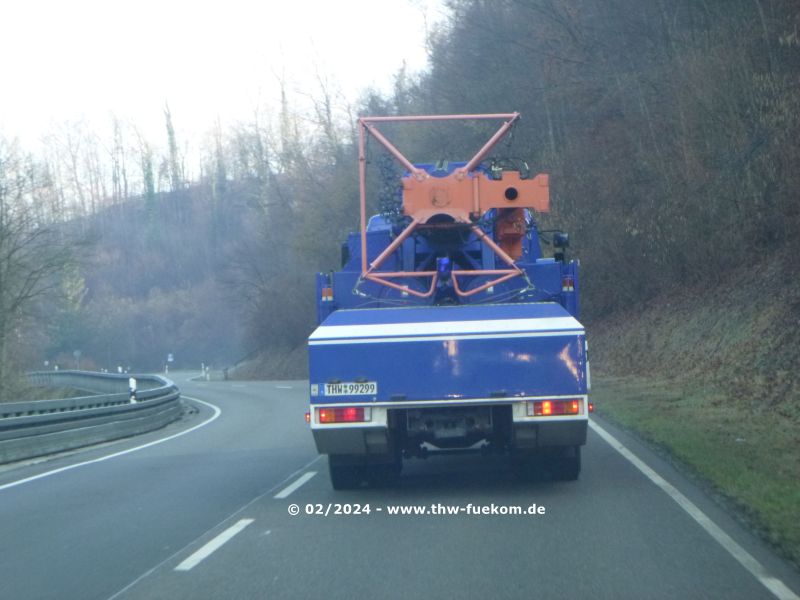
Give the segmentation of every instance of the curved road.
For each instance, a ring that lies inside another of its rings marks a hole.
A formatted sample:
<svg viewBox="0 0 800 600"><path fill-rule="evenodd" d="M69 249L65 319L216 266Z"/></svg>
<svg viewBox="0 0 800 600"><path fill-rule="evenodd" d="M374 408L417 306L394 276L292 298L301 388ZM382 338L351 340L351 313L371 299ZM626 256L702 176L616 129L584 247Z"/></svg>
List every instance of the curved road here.
<svg viewBox="0 0 800 600"><path fill-rule="evenodd" d="M591 430L580 481L554 483L543 473L531 482L518 479L505 459L451 456L408 463L398 486L334 493L328 481L326 460L318 458L303 416L307 405L306 382L191 382L175 377L194 413L159 432L47 460L0 468L0 599L307 598L798 598L800 576L662 460L599 418L594 423L614 438ZM493 510L536 504L535 515L467 514L465 510ZM440 513L462 509L460 514L389 515L396 508ZM338 503L345 512L369 505L369 514L334 515ZM612 446L621 443L633 454L627 458Z"/></svg>

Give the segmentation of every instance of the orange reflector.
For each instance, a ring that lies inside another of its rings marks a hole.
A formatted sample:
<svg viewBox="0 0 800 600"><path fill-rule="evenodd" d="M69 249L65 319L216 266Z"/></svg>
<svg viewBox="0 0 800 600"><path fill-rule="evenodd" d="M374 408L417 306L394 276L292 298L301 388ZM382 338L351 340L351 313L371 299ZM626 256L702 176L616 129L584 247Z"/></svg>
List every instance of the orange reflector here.
<svg viewBox="0 0 800 600"><path fill-rule="evenodd" d="M592 413L594 412L594 405L591 401L588 406L589 406L589 412Z"/></svg>
<svg viewBox="0 0 800 600"><path fill-rule="evenodd" d="M305 419L306 423L310 423L310 412L305 412Z"/></svg>

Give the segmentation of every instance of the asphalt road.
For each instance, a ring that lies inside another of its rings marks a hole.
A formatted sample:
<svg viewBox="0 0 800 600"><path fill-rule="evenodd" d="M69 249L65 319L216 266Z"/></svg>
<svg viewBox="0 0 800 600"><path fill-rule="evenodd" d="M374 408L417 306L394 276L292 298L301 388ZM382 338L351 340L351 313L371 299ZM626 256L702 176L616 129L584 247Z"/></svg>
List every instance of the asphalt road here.
<svg viewBox="0 0 800 600"><path fill-rule="evenodd" d="M520 480L506 459L452 456L408 463L398 486L335 493L329 485L326 460L318 457L303 417L307 403L305 382L189 382L176 377L185 396L206 402L186 401L197 411L162 431L44 461L0 469L0 600L46 599L361 598L772 598L800 594L800 576L668 464L610 425L595 421L653 471L647 476L592 429L583 456L583 471L578 482L552 482L545 473L531 481ZM460 507L527 507L537 504L537 515L461 514L391 515L395 505L441 512Z"/></svg>

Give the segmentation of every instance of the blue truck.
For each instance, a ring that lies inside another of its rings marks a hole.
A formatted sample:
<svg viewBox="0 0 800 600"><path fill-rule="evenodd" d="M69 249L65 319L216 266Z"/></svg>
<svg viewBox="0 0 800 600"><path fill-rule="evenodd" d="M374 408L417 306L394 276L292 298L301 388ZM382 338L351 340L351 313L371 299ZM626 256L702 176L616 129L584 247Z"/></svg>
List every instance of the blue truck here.
<svg viewBox="0 0 800 600"><path fill-rule="evenodd" d="M578 261L567 260L568 235L558 231L540 232L535 216L549 211L549 180L546 174L531 175L526 165L487 157L520 117L518 113L411 117L366 117L358 120L361 226L342 246L342 269L317 275L318 326L308 338L310 407L307 417L319 453L327 454L332 487L344 490L397 477L405 459L457 452L508 453L522 464L542 464L557 479L572 480L578 478L591 405L588 351L584 327L579 321ZM457 121L462 120L500 120L500 128L468 162L416 164L408 160L379 129L385 123ZM373 138L404 168L397 184L398 207L367 219L366 141ZM554 257L542 257L540 237L554 245Z"/></svg>

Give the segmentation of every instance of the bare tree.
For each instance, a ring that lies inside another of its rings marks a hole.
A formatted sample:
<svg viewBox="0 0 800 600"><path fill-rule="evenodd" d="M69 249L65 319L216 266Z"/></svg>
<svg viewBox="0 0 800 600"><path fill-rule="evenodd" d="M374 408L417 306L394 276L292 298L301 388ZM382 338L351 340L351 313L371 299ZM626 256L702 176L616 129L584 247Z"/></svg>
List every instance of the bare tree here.
<svg viewBox="0 0 800 600"><path fill-rule="evenodd" d="M32 205L37 199L41 177L37 166L31 159L22 157L16 146L0 139L0 401L12 399L8 395L13 391L14 371L12 361L15 340L24 338L24 326L38 300L56 288L58 284L57 276L71 260L58 232L39 219Z"/></svg>
<svg viewBox="0 0 800 600"><path fill-rule="evenodd" d="M167 104L164 111L167 134L169 156L168 161L169 176L171 191L175 192L183 188L184 182L184 170L181 156L179 152L170 109Z"/></svg>
<svg viewBox="0 0 800 600"><path fill-rule="evenodd" d="M127 168L127 156L123 132L123 125L116 116L112 116L113 144L110 154L112 163L112 173L113 199L114 203L118 203L129 198L129 182Z"/></svg>

